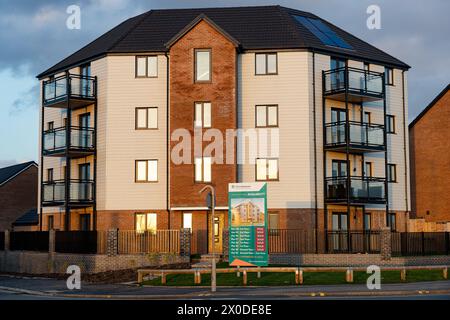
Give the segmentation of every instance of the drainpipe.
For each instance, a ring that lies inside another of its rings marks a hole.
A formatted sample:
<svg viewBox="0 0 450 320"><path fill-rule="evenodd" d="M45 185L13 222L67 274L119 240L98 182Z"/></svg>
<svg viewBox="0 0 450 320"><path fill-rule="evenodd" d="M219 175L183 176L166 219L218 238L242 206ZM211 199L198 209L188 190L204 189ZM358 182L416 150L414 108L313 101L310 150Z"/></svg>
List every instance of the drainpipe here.
<svg viewBox="0 0 450 320"><path fill-rule="evenodd" d="M404 157L405 171L404 169L405 189L405 206L406 210L405 217L405 219L407 214L408 215L409 208L408 185L409 182L407 173L409 169L408 162L407 151L406 142L407 144L406 135L407 131L406 126L406 111L405 90L405 72L403 69L402 74L402 96L403 118L403 141ZM407 220L406 218L405 221L405 229L407 232L407 227L408 225Z"/></svg>
<svg viewBox="0 0 450 320"><path fill-rule="evenodd" d="M314 156L314 193L315 203L314 207L315 213L315 221L316 239L318 234L318 205L317 182L317 147L316 124L316 93L315 70L315 53L316 52L312 51L313 67L313 77L312 81L313 91L313 124ZM316 240L316 251L318 251L318 245Z"/></svg>
<svg viewBox="0 0 450 320"><path fill-rule="evenodd" d="M169 86L170 82L169 81L170 74L169 65L170 67L169 60L170 62L169 56L167 52L165 52L166 62L166 137L167 141L166 146L166 200L166 207L168 215L168 229L170 230L171 226L170 215L170 183L169 178L170 172L169 168L170 164L170 131L169 127L170 123L170 114L169 107L170 109L169 97L170 99L169 90Z"/></svg>

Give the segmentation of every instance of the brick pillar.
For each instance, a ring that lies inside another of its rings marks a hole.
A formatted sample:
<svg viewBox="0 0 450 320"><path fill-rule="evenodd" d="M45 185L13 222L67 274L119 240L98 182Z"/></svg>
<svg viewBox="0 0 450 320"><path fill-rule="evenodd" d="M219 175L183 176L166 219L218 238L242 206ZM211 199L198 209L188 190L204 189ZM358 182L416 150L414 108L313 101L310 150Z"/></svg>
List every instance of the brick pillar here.
<svg viewBox="0 0 450 320"><path fill-rule="evenodd" d="M228 229L224 229L223 232L223 237L222 241L223 245L223 261L229 261L229 231Z"/></svg>
<svg viewBox="0 0 450 320"><path fill-rule="evenodd" d="M5 230L4 235L5 239L4 240L4 251L9 251L10 249L10 232L9 230Z"/></svg>
<svg viewBox="0 0 450 320"><path fill-rule="evenodd" d="M191 229L181 229L180 232L180 255L186 257L190 257L191 253Z"/></svg>
<svg viewBox="0 0 450 320"><path fill-rule="evenodd" d="M108 256L116 256L118 253L118 229L111 229L107 231L107 248L106 252Z"/></svg>
<svg viewBox="0 0 450 320"><path fill-rule="evenodd" d="M49 253L55 253L55 247L56 231L54 230L50 230L49 233Z"/></svg>
<svg viewBox="0 0 450 320"><path fill-rule="evenodd" d="M391 231L389 227L386 227L381 229L380 238L380 252L382 260L390 260L391 258Z"/></svg>

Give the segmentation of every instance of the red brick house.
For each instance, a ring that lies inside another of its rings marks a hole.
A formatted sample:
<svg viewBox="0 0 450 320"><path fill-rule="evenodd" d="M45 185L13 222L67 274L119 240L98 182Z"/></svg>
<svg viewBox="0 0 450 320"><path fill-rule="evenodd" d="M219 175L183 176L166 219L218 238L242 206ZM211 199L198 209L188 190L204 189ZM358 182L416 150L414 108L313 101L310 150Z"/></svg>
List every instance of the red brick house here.
<svg viewBox="0 0 450 320"><path fill-rule="evenodd" d="M450 222L450 178L449 174L450 170L450 129L449 125L450 111L450 83L417 117L409 126L411 173L411 185L412 215L417 218L422 218L429 222Z"/></svg>
<svg viewBox="0 0 450 320"><path fill-rule="evenodd" d="M0 168L0 230L10 229L15 221L26 213L33 209L37 208L38 176L38 165L33 161L2 168Z"/></svg>

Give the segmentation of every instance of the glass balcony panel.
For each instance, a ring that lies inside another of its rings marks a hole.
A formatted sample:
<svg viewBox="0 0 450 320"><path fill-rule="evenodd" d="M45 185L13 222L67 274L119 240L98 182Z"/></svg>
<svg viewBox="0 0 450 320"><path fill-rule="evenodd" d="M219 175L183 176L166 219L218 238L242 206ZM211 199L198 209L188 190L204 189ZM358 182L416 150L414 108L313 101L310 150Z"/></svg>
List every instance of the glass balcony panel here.
<svg viewBox="0 0 450 320"><path fill-rule="evenodd" d="M385 178L376 178L350 177L350 200L358 202L369 202L373 201L377 202L385 200ZM343 201L347 200L347 177L329 177L326 180L327 200Z"/></svg>
<svg viewBox="0 0 450 320"><path fill-rule="evenodd" d="M384 126L375 124L362 123L356 122L349 122L350 135L350 144L355 145L376 147L380 147L384 146ZM329 146L341 145L346 144L345 127L346 127L345 123L330 123L326 125L326 144Z"/></svg>
<svg viewBox="0 0 450 320"><path fill-rule="evenodd" d="M90 150L94 148L94 128L85 128L71 127L71 148L82 149ZM46 152L53 152L58 150L62 150L66 148L66 128L62 127L50 131L44 132L44 146L43 150Z"/></svg>
<svg viewBox="0 0 450 320"><path fill-rule="evenodd" d="M381 96L383 93L383 73L379 73L355 68L347 67L349 68L344 68L329 70L324 73L325 93L334 93L346 90L346 73L348 80L348 90L350 94L355 93L359 95L372 95Z"/></svg>
<svg viewBox="0 0 450 320"><path fill-rule="evenodd" d="M89 181L73 181L72 180L70 189L71 197L71 201L78 202L88 201L92 201L93 199L92 194L92 189L93 183Z"/></svg>
<svg viewBox="0 0 450 320"><path fill-rule="evenodd" d="M94 77L83 76L71 74L68 76L65 75L52 80L44 84L44 103L49 103L53 101L67 96L67 87L70 79L70 95L77 98L82 98L91 99L95 98L95 89L96 81Z"/></svg>

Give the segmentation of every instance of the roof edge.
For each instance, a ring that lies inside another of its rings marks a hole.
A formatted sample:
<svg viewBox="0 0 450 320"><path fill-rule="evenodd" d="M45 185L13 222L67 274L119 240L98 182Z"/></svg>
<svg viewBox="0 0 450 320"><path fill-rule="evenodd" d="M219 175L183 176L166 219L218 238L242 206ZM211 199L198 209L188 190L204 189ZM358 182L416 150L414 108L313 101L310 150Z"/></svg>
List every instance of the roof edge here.
<svg viewBox="0 0 450 320"><path fill-rule="evenodd" d="M444 96L450 89L450 82L428 105L427 107L423 109L415 119L408 125L409 129L411 129L427 112Z"/></svg>
<svg viewBox="0 0 450 320"><path fill-rule="evenodd" d="M23 172L30 168L32 166L36 166L34 167L38 168L38 166L36 162L34 161L30 161L28 165L15 174L8 178L4 181L0 183L0 187L6 184L10 181L12 180Z"/></svg>
<svg viewBox="0 0 450 320"><path fill-rule="evenodd" d="M163 45L167 46L165 47L168 49L184 36L186 34L191 30L199 23L202 21L206 21L209 24L225 37L232 42L235 46L235 47L239 47L240 46L240 42L238 41L223 29L219 26L211 19L206 15L202 13L199 15L193 20L188 24L179 32Z"/></svg>

